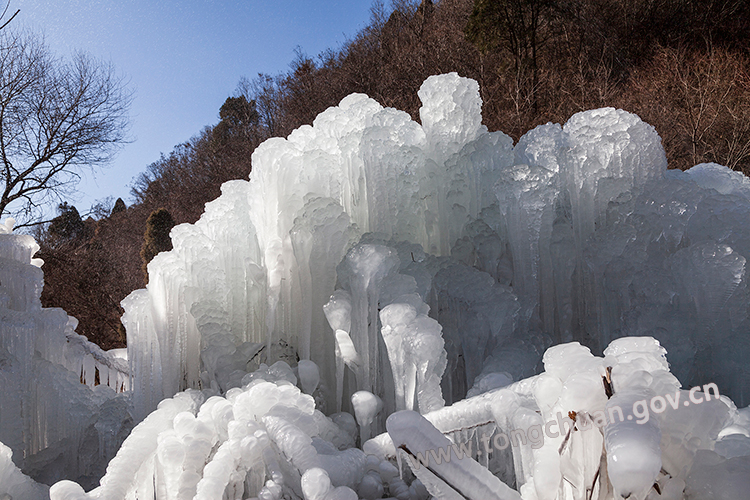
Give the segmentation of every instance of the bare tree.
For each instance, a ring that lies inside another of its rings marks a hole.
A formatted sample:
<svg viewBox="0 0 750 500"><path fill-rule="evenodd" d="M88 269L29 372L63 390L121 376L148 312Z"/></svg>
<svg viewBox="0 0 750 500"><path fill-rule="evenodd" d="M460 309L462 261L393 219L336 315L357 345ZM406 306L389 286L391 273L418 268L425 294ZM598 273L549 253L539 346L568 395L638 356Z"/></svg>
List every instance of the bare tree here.
<svg viewBox="0 0 750 500"><path fill-rule="evenodd" d="M660 47L652 62L636 74L631 84L630 102L622 102L624 106L633 110L656 127L662 137L671 166L685 169L702 162L716 162L750 175L750 60L741 53L717 47L705 52Z"/></svg>
<svg viewBox="0 0 750 500"><path fill-rule="evenodd" d="M282 104L284 94L283 83L283 78L279 76L273 77L267 74L259 73L257 77L251 80L245 77L240 78L235 94L239 96L244 96L249 102L254 100L260 128L259 132L262 138L273 137L279 134L281 128Z"/></svg>
<svg viewBox="0 0 750 500"><path fill-rule="evenodd" d="M110 160L117 147L125 141L128 107L132 99L121 78L117 76L112 66L82 54L75 55L70 62L53 57L41 37L25 32L16 32L5 29L0 32L0 191L0 216L19 216L27 226L39 215L41 205L68 192L77 183L83 170L104 164Z"/></svg>

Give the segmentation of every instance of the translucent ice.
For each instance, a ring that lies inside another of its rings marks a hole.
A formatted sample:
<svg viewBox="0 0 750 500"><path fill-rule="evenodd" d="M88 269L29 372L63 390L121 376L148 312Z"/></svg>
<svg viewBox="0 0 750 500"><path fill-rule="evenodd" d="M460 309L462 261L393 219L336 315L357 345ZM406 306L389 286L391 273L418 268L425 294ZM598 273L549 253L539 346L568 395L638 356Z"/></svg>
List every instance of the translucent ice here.
<svg viewBox="0 0 750 500"><path fill-rule="evenodd" d="M12 450L0 442L0 497L12 499L25 500L36 500L47 496L49 487L45 485L37 483L20 471L12 461ZM84 491L77 485L75 485L82 492Z"/></svg>
<svg viewBox="0 0 750 500"><path fill-rule="evenodd" d="M423 413L440 408L444 403L441 392L440 383L447 362L440 326L437 321L427 316L428 308L417 296L416 304L424 307L419 312L413 305L406 302L392 303L381 310L380 315L382 326L381 333L388 352L395 385L396 403L396 410L408 409L412 410L416 408Z"/></svg>
<svg viewBox="0 0 750 500"><path fill-rule="evenodd" d="M446 402L462 399L477 378L499 368L516 378L529 375L527 367L552 342L576 340L598 352L613 339L625 335L652 335L660 338L680 364L682 381L702 382L708 371L689 366L710 334L727 339L718 345L743 344L744 259L750 256L750 241L736 223L750 207L742 178L717 165L701 165L684 174L667 172L664 152L654 129L629 112L609 108L578 113L563 125L542 125L524 135L516 146L502 133L488 133L481 123L481 104L476 83L453 74L429 78L419 91L421 124L362 95L349 96L288 137L269 140L254 153L251 180L229 182L198 223L174 229L175 250L153 262L154 282L145 294L136 291L126 303L134 377L162 382L133 387L139 419L163 397L203 382L197 350L228 353L244 342L263 344L265 361L310 359L321 368L321 396L332 410L347 409L350 394L360 389L377 393L390 411L395 388L378 341L379 311L404 293L418 293L443 329L449 377L441 383ZM741 399L746 384L729 378L727 364L706 360ZM202 319L209 309L224 330L211 333ZM236 227L248 227L241 240L233 237ZM510 369L497 366L515 360L521 365ZM717 307L733 311L730 316L716 315ZM378 232L355 245L356 240L366 232ZM694 317L687 326L679 323L686 315ZM706 252L715 254L711 260L700 261ZM399 242L413 246L404 253Z"/></svg>
<svg viewBox="0 0 750 500"><path fill-rule="evenodd" d="M360 438L363 443L370 438L371 434L370 428L375 418L383 409L383 404L379 397L367 391L358 391L351 396L351 400L357 422L360 427Z"/></svg>
<svg viewBox="0 0 750 500"><path fill-rule="evenodd" d="M311 468L302 477L302 488L305 500L357 500L357 493L345 486L339 487L332 487L329 477L325 470L318 468Z"/></svg>
<svg viewBox="0 0 750 500"><path fill-rule="evenodd" d="M320 380L320 376L318 366L313 362L309 360L301 360L298 364L298 372L302 389L307 394L313 395L312 394L318 386Z"/></svg>
<svg viewBox="0 0 750 500"><path fill-rule="evenodd" d="M105 352L74 331L78 322L60 309L42 308L40 297L43 283L42 262L33 256L39 247L31 236L12 233L12 222L6 221L0 232L0 439L4 457L9 447L12 451L13 462L25 473L39 481L50 483L62 477L78 480L88 488L103 474L106 461L112 457L132 425L127 391L130 380L127 363L119 352ZM14 468L3 468L10 473Z"/></svg>
<svg viewBox="0 0 750 500"><path fill-rule="evenodd" d="M750 394L742 353L750 352L746 262L750 255L750 237L740 221L750 217L747 179L716 165L701 165L685 173L669 171L656 130L629 112L609 108L578 113L563 125L545 124L525 134L516 146L502 132L489 133L481 124L481 104L475 83L452 74L429 78L420 90L420 124L359 94L350 96L286 138L267 141L254 154L251 181L228 183L197 224L174 230L175 250L152 264L155 279L146 292L135 292L126 305L136 408L146 409L175 391L216 379L216 389L272 378L268 366L281 359L296 370L303 388L315 386L307 361L317 364L320 376L315 393L324 412L352 411L366 435L383 430L383 418L399 408L417 408L442 431L479 441L481 432L511 432L514 426L540 426L552 419L585 428L618 404L634 404L649 395L682 394L661 346L667 347L674 372L683 384L706 384L711 376L743 405ZM698 431L677 417L656 416L632 429L617 422L592 432L561 430L535 450L515 448L483 461L497 473L536 498L570 497L570 488L604 497L617 491L643 497L660 480L670 492L678 487L695 453L687 436ZM714 406L692 414L718 432L726 417ZM362 445L384 458L393 447L378 437ZM206 368L221 360L235 371L213 377ZM352 432L328 427L326 434L340 443ZM361 490L371 496L380 490L376 479L367 479ZM312 433L305 417L283 419ZM272 496L287 486L276 481L264 493ZM265 347L255 353L239 348L248 342ZM734 437L723 445L728 450L743 450ZM373 414L371 401L382 400L382 414ZM237 227L247 227L240 242L233 239ZM659 340L617 341L637 335ZM242 376L255 362L266 368ZM146 379L159 381L154 388L136 384ZM700 434L707 443L718 439L712 432ZM672 483L662 477L661 468L670 469ZM626 458L636 454L648 456L638 463ZM194 346L206 353L198 363ZM180 355L166 359L163 353L176 350ZM545 374L525 380L544 366ZM611 343L605 357L594 356ZM570 342L546 352L550 344Z"/></svg>

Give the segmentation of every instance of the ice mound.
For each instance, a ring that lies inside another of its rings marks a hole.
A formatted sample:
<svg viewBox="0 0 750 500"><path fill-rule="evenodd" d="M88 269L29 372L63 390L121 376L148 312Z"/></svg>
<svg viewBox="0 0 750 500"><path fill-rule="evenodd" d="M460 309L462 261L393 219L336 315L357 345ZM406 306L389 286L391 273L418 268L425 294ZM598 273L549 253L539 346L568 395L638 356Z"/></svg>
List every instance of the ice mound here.
<svg viewBox="0 0 750 500"><path fill-rule="evenodd" d="M231 498L253 498L276 499L292 495L296 498L349 498L364 477L368 460L362 451L353 447L354 441L346 430L316 409L313 397L304 393L289 380L291 369L282 365L272 369L264 365L248 376L242 386L230 389L225 396L208 396L208 391L187 390L161 402L158 408L134 429L108 467L99 487L87 493L70 482L61 482L52 487L49 494L53 500L71 498L120 499L124 498L215 499L231 493Z"/></svg>

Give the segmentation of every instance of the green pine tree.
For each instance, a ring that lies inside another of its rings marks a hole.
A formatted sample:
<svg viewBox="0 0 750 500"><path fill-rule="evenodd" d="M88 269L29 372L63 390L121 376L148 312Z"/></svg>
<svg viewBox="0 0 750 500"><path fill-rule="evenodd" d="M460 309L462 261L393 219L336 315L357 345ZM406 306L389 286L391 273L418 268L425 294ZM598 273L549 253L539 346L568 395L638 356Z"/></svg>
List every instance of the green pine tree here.
<svg viewBox="0 0 750 500"><path fill-rule="evenodd" d="M115 203L111 211L110 216L115 214L118 213L126 211L127 208L124 201L123 202L122 198L118 198Z"/></svg>
<svg viewBox="0 0 750 500"><path fill-rule="evenodd" d="M144 242L140 254L143 262L142 267L144 274L146 283L148 283L148 274L147 265L158 253L171 250L173 248L169 233L176 223L167 209L162 208L152 212L148 218L146 224L146 229L144 235Z"/></svg>
<svg viewBox="0 0 750 500"><path fill-rule="evenodd" d="M49 234L59 241L65 241L73 239L81 233L84 228L84 224L75 206L66 204L68 202L63 202L58 207L60 215L51 220L49 227Z"/></svg>

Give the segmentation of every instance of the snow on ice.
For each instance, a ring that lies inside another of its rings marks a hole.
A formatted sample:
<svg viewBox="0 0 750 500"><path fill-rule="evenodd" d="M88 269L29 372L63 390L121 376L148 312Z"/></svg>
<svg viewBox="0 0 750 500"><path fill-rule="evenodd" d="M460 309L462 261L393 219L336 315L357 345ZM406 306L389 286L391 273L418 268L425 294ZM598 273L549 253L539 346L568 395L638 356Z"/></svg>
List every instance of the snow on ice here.
<svg viewBox="0 0 750 500"><path fill-rule="evenodd" d="M455 498L547 500L560 499L737 499L750 490L750 410L750 383L750 299L746 261L750 256L750 180L715 163L699 165L685 172L669 170L657 131L633 114L609 108L577 113L564 125L540 125L517 141L483 127L477 82L450 74L427 78L420 90L420 123L361 94L350 95L286 138L269 139L254 151L251 179L227 182L198 222L172 229L173 250L157 256L149 265L149 285L124 299L128 352L103 352L75 333L76 321L61 310L41 308L42 273L32 237L13 233L11 220L0 231L0 499L296 499ZM464 457L417 466L416 456L439 458L444 450L465 450Z"/></svg>

